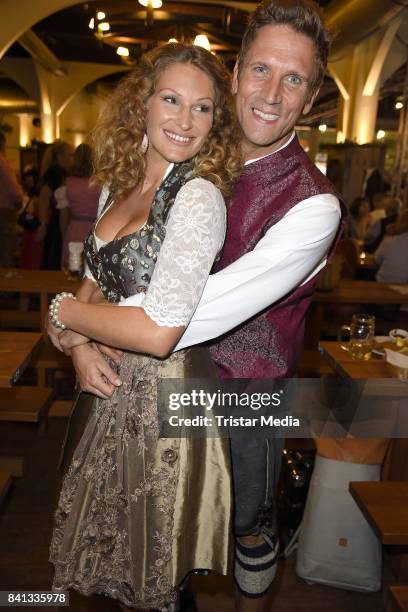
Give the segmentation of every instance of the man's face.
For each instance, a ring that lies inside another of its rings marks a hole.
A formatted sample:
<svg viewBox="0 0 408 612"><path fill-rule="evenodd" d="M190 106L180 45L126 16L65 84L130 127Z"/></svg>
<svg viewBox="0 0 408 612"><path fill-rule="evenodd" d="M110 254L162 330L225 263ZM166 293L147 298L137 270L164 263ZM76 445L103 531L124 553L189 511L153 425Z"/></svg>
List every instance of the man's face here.
<svg viewBox="0 0 408 612"><path fill-rule="evenodd" d="M256 158L271 153L285 143L292 131L300 115L308 113L318 92L311 89L311 85L314 75L316 60L314 43L311 39L286 26L270 25L261 28L247 52L240 70L235 65L232 87L233 92L236 96L237 115L243 132L243 145L246 159Z"/></svg>

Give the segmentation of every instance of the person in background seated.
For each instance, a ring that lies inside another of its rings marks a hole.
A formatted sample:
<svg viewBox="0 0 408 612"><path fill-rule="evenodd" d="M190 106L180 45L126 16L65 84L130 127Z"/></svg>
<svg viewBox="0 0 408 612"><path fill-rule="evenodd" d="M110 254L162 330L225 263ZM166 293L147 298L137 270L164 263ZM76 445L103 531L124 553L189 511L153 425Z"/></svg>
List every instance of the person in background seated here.
<svg viewBox="0 0 408 612"><path fill-rule="evenodd" d="M73 167L65 185L61 187L55 192L60 218L60 227L63 238L62 257L62 267L69 268L69 253L68 246L70 242L83 242L90 232L97 214L99 198L101 190L99 186L90 184L90 178L93 172L92 161L92 148L84 142L75 149Z"/></svg>
<svg viewBox="0 0 408 612"><path fill-rule="evenodd" d="M368 228L364 246L364 250L370 253L374 253L381 243L387 232L387 227L395 223L398 217L401 207L401 202L399 199L389 195L384 195L382 201L385 213L384 217L379 219Z"/></svg>
<svg viewBox="0 0 408 612"><path fill-rule="evenodd" d="M357 197L352 203L349 210L350 214L348 228L348 237L358 240L364 240L369 225L370 215L370 204L367 198L361 197Z"/></svg>
<svg viewBox="0 0 408 612"><path fill-rule="evenodd" d="M404 210L399 216L393 228L393 235L386 236L379 247L376 251L374 256L376 263L380 265L376 278L377 282L398 283L408 283L408 277L408 210Z"/></svg>
<svg viewBox="0 0 408 612"><path fill-rule="evenodd" d="M61 262L62 240L59 223L59 212L56 207L55 191L64 184L68 170L70 169L73 159L73 152L72 148L69 144L62 141L57 141L51 145L46 150L42 161L40 189L39 194L39 216L41 224L36 233L37 240L43 243L43 252L42 269L55 270L60 269Z"/></svg>
<svg viewBox="0 0 408 612"><path fill-rule="evenodd" d="M23 196L23 192L17 181L15 172L5 155L6 143L6 138L4 133L0 132L0 267L12 267L14 262L15 238L15 229L17 210L21 201Z"/></svg>

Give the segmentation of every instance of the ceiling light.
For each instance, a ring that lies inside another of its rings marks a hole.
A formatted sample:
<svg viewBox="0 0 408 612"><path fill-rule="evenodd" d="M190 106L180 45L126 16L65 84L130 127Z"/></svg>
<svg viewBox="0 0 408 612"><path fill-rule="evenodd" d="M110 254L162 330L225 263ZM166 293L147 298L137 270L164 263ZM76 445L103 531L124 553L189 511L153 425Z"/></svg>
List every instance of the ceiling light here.
<svg viewBox="0 0 408 612"><path fill-rule="evenodd" d="M156 9L161 8L162 4L162 0L138 0L141 5L147 7L149 6L150 7L154 9Z"/></svg>
<svg viewBox="0 0 408 612"><path fill-rule="evenodd" d="M128 57L129 55L129 49L125 47L119 46L116 51L116 53L120 56L124 57Z"/></svg>
<svg viewBox="0 0 408 612"><path fill-rule="evenodd" d="M327 128L327 125L325 124L320 124L318 127L319 131L322 133L326 132Z"/></svg>
<svg viewBox="0 0 408 612"><path fill-rule="evenodd" d="M385 135L386 135L385 131L381 130L378 130L377 135L377 139L379 140L384 139Z"/></svg>
<svg viewBox="0 0 408 612"><path fill-rule="evenodd" d="M105 32L110 30L110 24L107 22L102 22L98 24L98 30L102 32Z"/></svg>
<svg viewBox="0 0 408 612"><path fill-rule="evenodd" d="M175 38L170 38L168 41L168 43L178 43L178 40Z"/></svg>
<svg viewBox="0 0 408 612"><path fill-rule="evenodd" d="M211 50L211 46L209 40L206 35L202 34L200 34L195 37L193 44L196 46L199 46L209 51Z"/></svg>
<svg viewBox="0 0 408 612"><path fill-rule="evenodd" d="M95 25L95 21L93 17L92 17L89 22L89 28L93 30Z"/></svg>
<svg viewBox="0 0 408 612"><path fill-rule="evenodd" d="M104 12L102 11L98 11L96 17L97 15L97 19L100 21L104 19L105 19L106 16Z"/></svg>
<svg viewBox="0 0 408 612"><path fill-rule="evenodd" d="M395 105L395 109L398 110L402 109L404 106L403 102L399 101L397 101Z"/></svg>

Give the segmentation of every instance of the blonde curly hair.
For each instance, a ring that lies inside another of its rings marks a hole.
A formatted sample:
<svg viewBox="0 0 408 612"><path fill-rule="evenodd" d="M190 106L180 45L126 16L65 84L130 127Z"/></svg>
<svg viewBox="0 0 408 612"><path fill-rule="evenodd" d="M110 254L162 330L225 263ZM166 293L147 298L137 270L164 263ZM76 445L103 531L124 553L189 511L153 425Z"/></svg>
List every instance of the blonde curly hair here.
<svg viewBox="0 0 408 612"><path fill-rule="evenodd" d="M119 85L108 101L92 135L94 147L94 170L96 181L107 185L117 198L126 198L144 179L146 163L142 142L145 131L146 104L150 96L154 93L157 82L163 71L170 65L176 63L193 65L209 76L214 86L215 96L215 103L213 124L207 139L199 152L192 160L194 176L204 177L212 182L225 194L229 193L232 183L239 175L242 166L240 142L240 132L235 117L230 89L230 76L226 69L216 57L201 47L176 43L172 43L156 48L142 56L140 63Z"/></svg>

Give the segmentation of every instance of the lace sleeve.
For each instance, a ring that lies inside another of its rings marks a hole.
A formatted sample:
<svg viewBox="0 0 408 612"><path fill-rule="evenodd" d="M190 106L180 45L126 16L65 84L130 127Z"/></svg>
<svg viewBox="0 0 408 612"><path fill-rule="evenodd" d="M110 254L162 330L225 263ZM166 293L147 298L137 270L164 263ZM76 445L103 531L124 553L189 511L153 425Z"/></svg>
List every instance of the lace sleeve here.
<svg viewBox="0 0 408 612"><path fill-rule="evenodd" d="M190 320L198 304L215 258L222 247L225 235L226 213L222 193L210 182L201 178L196 178L185 184L178 193L167 222L166 234L145 299L142 306L149 317L161 326L171 327L186 326Z"/></svg>

